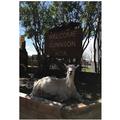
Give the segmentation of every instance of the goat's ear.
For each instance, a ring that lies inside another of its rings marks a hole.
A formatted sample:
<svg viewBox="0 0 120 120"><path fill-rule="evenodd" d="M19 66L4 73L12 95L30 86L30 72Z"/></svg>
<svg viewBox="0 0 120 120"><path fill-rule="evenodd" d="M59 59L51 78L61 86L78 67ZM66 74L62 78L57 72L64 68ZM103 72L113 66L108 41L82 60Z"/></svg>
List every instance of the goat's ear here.
<svg viewBox="0 0 120 120"><path fill-rule="evenodd" d="M76 65L75 68L79 67L79 65Z"/></svg>
<svg viewBox="0 0 120 120"><path fill-rule="evenodd" d="M66 68L67 70L68 67L65 63L64 65Z"/></svg>

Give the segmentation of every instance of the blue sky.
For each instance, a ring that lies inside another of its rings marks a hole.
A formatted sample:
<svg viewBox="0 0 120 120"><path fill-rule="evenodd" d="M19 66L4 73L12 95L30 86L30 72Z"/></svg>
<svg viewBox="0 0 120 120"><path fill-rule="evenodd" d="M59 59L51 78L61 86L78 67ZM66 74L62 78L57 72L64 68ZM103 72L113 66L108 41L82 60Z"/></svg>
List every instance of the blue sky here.
<svg viewBox="0 0 120 120"><path fill-rule="evenodd" d="M30 39L25 38L26 42L26 49L27 51L29 56L33 56L31 55L35 54L33 55L37 54L37 53L32 43L32 40Z"/></svg>

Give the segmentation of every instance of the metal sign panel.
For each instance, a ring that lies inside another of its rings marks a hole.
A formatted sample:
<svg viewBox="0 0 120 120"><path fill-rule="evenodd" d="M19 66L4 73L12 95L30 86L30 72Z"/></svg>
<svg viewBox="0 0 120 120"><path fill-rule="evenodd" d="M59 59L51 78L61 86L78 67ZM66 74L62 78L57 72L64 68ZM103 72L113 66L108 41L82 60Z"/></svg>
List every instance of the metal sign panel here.
<svg viewBox="0 0 120 120"><path fill-rule="evenodd" d="M45 50L46 54L49 54L50 56L59 57L80 57L81 52L82 40L82 33L81 29L70 29L66 28L68 29L58 30L46 33L45 38Z"/></svg>

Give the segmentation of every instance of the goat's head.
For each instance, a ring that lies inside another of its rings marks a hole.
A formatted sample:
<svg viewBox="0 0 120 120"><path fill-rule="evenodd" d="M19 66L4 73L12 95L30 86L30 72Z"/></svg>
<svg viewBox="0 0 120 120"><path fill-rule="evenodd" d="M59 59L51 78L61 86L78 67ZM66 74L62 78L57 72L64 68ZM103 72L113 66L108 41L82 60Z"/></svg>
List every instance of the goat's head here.
<svg viewBox="0 0 120 120"><path fill-rule="evenodd" d="M67 76L71 76L72 77L73 76L74 78L75 71L78 66L72 65L68 65L67 68Z"/></svg>

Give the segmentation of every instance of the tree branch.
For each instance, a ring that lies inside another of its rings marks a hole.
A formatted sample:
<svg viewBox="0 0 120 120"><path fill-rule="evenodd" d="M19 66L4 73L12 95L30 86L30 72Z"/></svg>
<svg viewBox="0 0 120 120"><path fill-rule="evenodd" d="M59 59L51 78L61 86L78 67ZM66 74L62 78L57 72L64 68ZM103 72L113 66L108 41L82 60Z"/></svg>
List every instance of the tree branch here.
<svg viewBox="0 0 120 120"><path fill-rule="evenodd" d="M83 50L85 50L87 47L89 43L90 33L91 33L90 30L90 26L89 28L88 32L89 31L88 35L85 40L82 46ZM88 40L88 42L86 46L85 45ZM83 51L83 52L84 52L85 51Z"/></svg>
<svg viewBox="0 0 120 120"><path fill-rule="evenodd" d="M89 39L88 37L88 41L85 47L83 48L82 53L83 55L83 53L87 47L89 43Z"/></svg>

